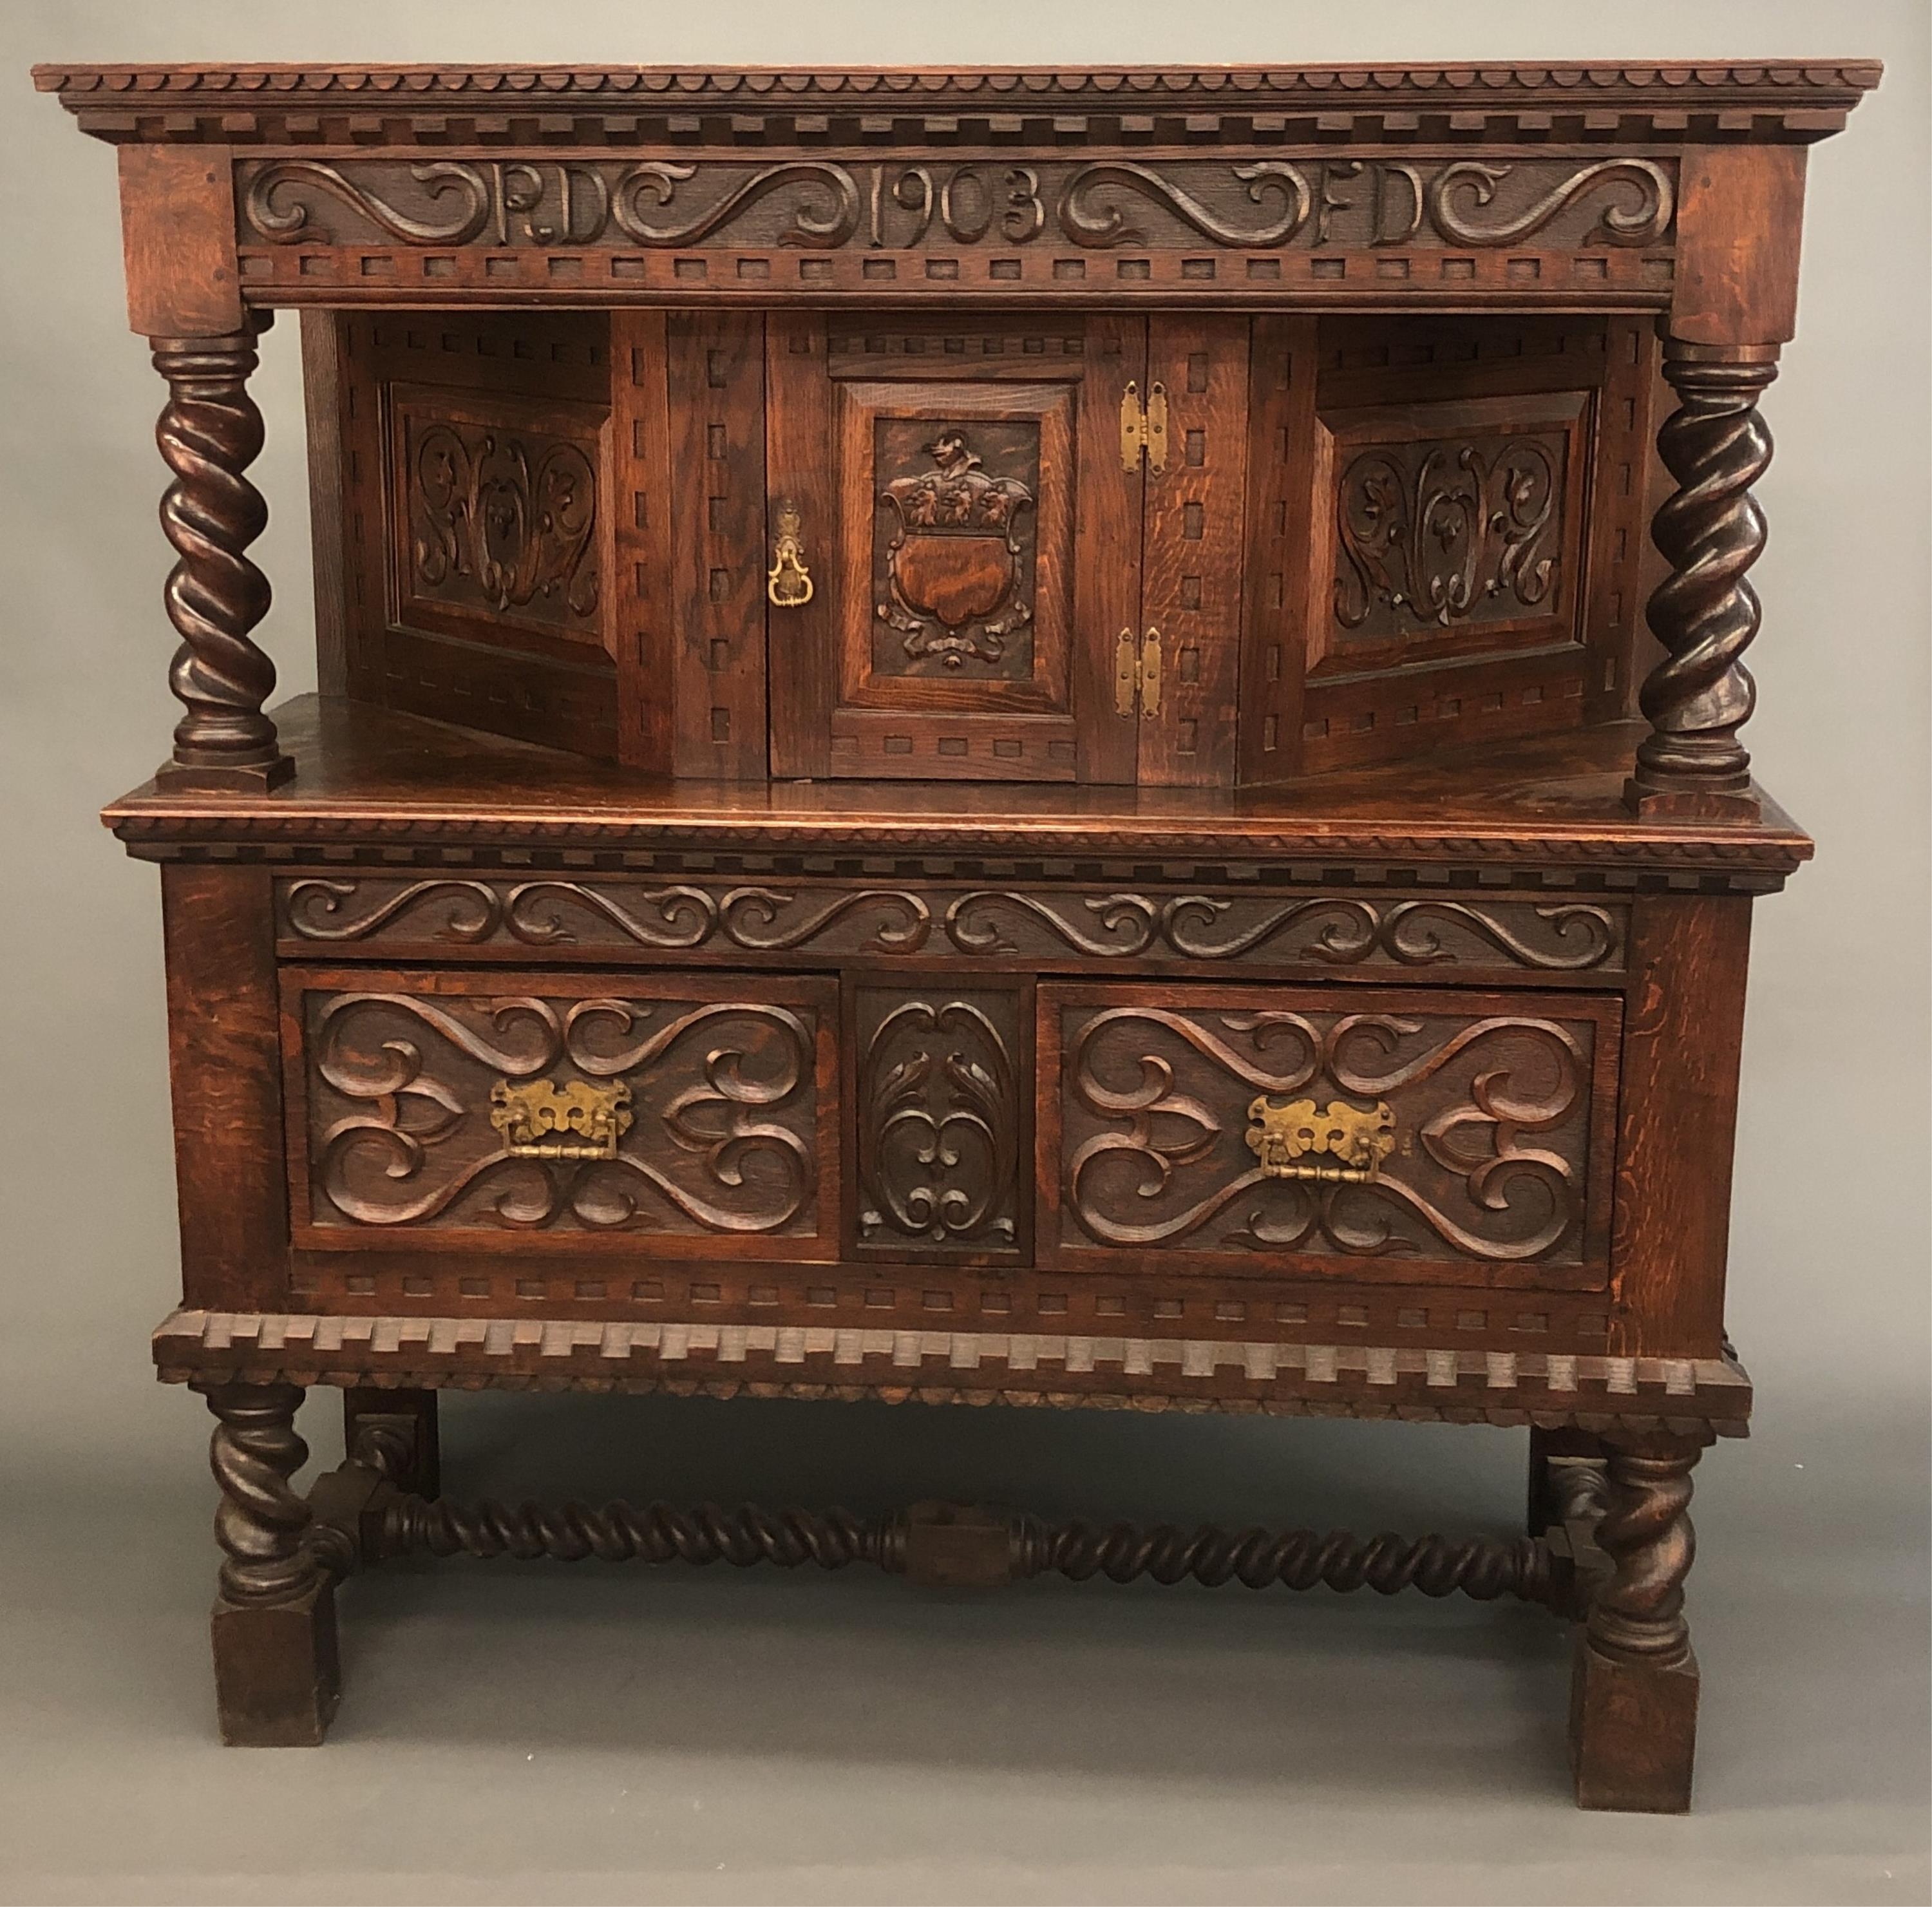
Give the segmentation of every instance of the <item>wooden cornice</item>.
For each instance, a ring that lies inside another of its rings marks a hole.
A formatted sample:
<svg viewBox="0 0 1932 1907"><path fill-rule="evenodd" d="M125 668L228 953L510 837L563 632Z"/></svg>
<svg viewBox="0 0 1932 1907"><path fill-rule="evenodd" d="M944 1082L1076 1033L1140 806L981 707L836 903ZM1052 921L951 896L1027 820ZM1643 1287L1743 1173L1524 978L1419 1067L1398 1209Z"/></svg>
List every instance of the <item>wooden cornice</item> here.
<svg viewBox="0 0 1932 1907"><path fill-rule="evenodd" d="M89 133L115 142L316 145L517 145L532 138L602 148L676 139L708 144L916 146L1007 139L1062 146L1142 143L1624 142L1666 145L1719 141L1810 141L1834 133L1882 73L1876 61L1198 68L868 70L358 65L37 65L38 89L58 94Z"/></svg>

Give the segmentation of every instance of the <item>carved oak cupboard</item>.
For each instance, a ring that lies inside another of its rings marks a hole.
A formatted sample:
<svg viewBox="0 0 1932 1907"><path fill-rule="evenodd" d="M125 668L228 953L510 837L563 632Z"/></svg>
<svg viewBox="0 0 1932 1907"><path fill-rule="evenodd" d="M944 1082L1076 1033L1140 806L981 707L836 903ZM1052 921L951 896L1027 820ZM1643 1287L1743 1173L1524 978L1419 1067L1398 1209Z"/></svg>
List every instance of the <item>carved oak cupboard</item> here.
<svg viewBox="0 0 1932 1907"><path fill-rule="evenodd" d="M154 1355L212 1406L222 1562L213 1631L223 1732L242 1744L319 1741L338 1699L334 1593L346 1573L403 1552L880 1566L920 1582L989 1587L1039 1573L1526 1598L1578 1623L1570 1735L1584 1806L1687 1807L1698 1681L1683 1612L1691 1467L1714 1437L1744 1434L1752 1393L1724 1330L1726 1230L1749 911L1810 852L1748 768L1762 393L1792 331L1805 157L1878 79L1870 64L966 73L44 67L35 76L118 154L130 319L161 371L179 724L169 759L106 818L163 875L184 1282ZM1335 1415L1525 1426L1531 1447L1527 1532L1456 1540L1095 1526L937 1502L871 1520L836 1511L461 1505L440 1493L436 1393L451 1385ZM270 713L250 373L275 310L301 314L322 691ZM347 1460L299 1494L296 1405L317 1384L345 1393Z"/></svg>

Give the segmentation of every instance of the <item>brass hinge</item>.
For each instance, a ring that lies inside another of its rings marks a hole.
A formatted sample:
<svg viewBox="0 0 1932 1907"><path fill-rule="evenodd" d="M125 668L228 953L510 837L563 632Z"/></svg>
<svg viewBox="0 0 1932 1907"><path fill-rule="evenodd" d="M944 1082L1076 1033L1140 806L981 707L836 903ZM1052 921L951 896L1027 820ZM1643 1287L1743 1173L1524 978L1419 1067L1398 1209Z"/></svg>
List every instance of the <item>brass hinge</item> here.
<svg viewBox="0 0 1932 1907"><path fill-rule="evenodd" d="M1118 715L1130 718L1138 712L1144 718L1157 715L1161 708L1162 653L1159 629L1150 626L1138 640L1132 628L1123 628L1118 637L1114 661L1114 707Z"/></svg>
<svg viewBox="0 0 1932 1907"><path fill-rule="evenodd" d="M1166 463L1168 428L1168 398L1162 382L1153 382L1143 405L1136 381L1129 381L1122 395L1120 418L1122 467L1130 474L1137 471L1144 454L1149 471L1156 475L1163 472Z"/></svg>

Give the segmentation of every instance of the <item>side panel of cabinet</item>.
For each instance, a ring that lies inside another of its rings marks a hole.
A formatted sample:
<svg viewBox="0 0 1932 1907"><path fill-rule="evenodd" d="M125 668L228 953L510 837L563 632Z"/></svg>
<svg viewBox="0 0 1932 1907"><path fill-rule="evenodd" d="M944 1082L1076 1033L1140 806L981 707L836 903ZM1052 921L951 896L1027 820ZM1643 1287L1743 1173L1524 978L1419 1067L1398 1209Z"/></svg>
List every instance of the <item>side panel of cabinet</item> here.
<svg viewBox="0 0 1932 1907"><path fill-rule="evenodd" d="M333 650L328 676L361 700L610 759L619 754L618 661L623 628L614 574L616 450L612 441L608 319L598 314L400 313L338 316L340 503L344 576L339 595L339 643L327 613L322 625Z"/></svg>
<svg viewBox="0 0 1932 1907"><path fill-rule="evenodd" d="M1614 719L1628 704L1641 599L1654 339L1636 319L1349 319L1319 320L1311 350L1306 321L1256 321L1252 407L1248 652L1242 688L1242 778L1257 782Z"/></svg>

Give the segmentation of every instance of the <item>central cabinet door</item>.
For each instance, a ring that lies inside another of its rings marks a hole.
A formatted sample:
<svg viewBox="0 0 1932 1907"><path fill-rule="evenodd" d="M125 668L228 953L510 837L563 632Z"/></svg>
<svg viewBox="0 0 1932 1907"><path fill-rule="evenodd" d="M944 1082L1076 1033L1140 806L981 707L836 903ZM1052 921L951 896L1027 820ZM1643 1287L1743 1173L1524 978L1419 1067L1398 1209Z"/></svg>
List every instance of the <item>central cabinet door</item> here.
<svg viewBox="0 0 1932 1907"><path fill-rule="evenodd" d="M979 319L773 313L767 321L767 621L772 772L790 776L1130 782L1222 779L1232 759L1246 325L1220 322L1228 349L1184 354L1172 398L1146 319L1074 313ZM1173 536L1199 556L1150 566L1158 494L1172 502ZM1145 580L1157 566L1178 618L1204 622L1198 631L1156 627L1168 607L1146 600ZM1208 469L1207 413L1217 400L1226 418L1216 469ZM1208 536L1204 490L1219 484L1218 553ZM1178 739L1197 758L1171 772ZM1226 731L1227 746L1202 750L1202 736ZM1176 417L1190 397L1201 414L1192 424Z"/></svg>

